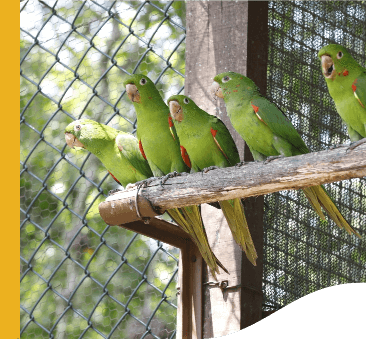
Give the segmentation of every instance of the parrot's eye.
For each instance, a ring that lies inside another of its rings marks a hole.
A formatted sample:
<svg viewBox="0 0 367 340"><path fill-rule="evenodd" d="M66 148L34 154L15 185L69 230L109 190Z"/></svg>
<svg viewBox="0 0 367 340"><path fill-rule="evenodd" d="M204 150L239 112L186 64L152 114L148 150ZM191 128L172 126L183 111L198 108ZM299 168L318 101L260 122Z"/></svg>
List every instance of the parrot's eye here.
<svg viewBox="0 0 367 340"><path fill-rule="evenodd" d="M224 76L226 77L223 77L222 82L224 83L229 81L230 80L232 79L228 76Z"/></svg>
<svg viewBox="0 0 367 340"><path fill-rule="evenodd" d="M340 59L343 57L343 54L340 50L337 55L337 58Z"/></svg>
<svg viewBox="0 0 367 340"><path fill-rule="evenodd" d="M140 81L140 83L141 85L145 85L147 81L145 78L142 78Z"/></svg>
<svg viewBox="0 0 367 340"><path fill-rule="evenodd" d="M79 125L75 125L74 130L76 131L80 131L81 129L81 125L77 124Z"/></svg>
<svg viewBox="0 0 367 340"><path fill-rule="evenodd" d="M183 102L186 104L190 103L189 102L189 99L188 98L184 98Z"/></svg>

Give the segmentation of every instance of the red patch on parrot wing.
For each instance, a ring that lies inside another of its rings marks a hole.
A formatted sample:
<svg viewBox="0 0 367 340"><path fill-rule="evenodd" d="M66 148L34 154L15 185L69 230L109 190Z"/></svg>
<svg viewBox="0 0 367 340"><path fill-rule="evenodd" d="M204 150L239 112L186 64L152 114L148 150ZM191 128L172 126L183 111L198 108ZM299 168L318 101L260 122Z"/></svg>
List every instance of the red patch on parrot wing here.
<svg viewBox="0 0 367 340"><path fill-rule="evenodd" d="M351 87L352 87L353 92L355 92L357 88L356 86L357 80L358 79L355 79Z"/></svg>
<svg viewBox="0 0 367 340"><path fill-rule="evenodd" d="M252 106L255 113L257 113L259 109L260 108L256 106L251 103Z"/></svg>
<svg viewBox="0 0 367 340"><path fill-rule="evenodd" d="M214 130L212 127L211 129L211 133L213 137L214 141L221 152L228 161L229 163L229 159L221 147L219 143L215 137L217 133L217 130Z"/></svg>
<svg viewBox="0 0 367 340"><path fill-rule="evenodd" d="M174 140L176 140L174 135L172 127L174 126L174 124L171 116L168 117L169 127L170 131L172 136Z"/></svg>
<svg viewBox="0 0 367 340"><path fill-rule="evenodd" d="M267 124L265 122L260 116L257 112L259 111L259 107L256 106L251 103L251 104L256 115L260 121L262 121L266 126Z"/></svg>
<svg viewBox="0 0 367 340"><path fill-rule="evenodd" d="M144 150L140 139L139 142L139 148L141 153L145 160L147 159L145 155Z"/></svg>
<svg viewBox="0 0 367 340"><path fill-rule="evenodd" d="M190 159L186 150L183 146L180 146L181 154L182 158L187 166L190 168L191 168L191 163Z"/></svg>
<svg viewBox="0 0 367 340"><path fill-rule="evenodd" d="M348 76L349 73L348 70L344 70L343 72L343 76Z"/></svg>
<svg viewBox="0 0 367 340"><path fill-rule="evenodd" d="M116 182L121 185L121 184L113 174L109 171L108 170L109 173Z"/></svg>
<svg viewBox="0 0 367 340"><path fill-rule="evenodd" d="M355 79L351 87L352 87L352 89L354 93L355 98L357 99L360 105L364 108L366 107L363 105L356 92L357 88L356 83L357 85L357 79Z"/></svg>

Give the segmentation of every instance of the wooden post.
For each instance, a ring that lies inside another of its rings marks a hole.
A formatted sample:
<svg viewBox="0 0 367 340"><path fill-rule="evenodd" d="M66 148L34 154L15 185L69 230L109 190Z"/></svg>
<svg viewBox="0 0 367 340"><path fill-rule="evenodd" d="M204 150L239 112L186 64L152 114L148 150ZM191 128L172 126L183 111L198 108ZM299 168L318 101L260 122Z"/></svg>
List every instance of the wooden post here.
<svg viewBox="0 0 367 340"><path fill-rule="evenodd" d="M178 288L179 296L178 300L177 327L177 339L190 339L192 334L192 307L191 309L192 284L190 278L191 274L190 243L187 243L186 246L180 249L179 268L179 274L178 272L179 280Z"/></svg>
<svg viewBox="0 0 367 340"><path fill-rule="evenodd" d="M247 198L244 205L245 212L248 223L258 254L257 267L252 266L250 262L246 260L245 254L242 252L241 295L241 312L240 329L245 328L262 319L262 302L263 298L262 293L263 265L263 216L264 196ZM246 76L255 81L262 94L266 96L267 74L268 42L268 1L263 1L259 2L249 1L248 4L247 54L247 63ZM253 161L252 155L247 145L245 145L244 161Z"/></svg>
<svg viewBox="0 0 367 340"><path fill-rule="evenodd" d="M197 247L190 240L185 246L180 248L179 273L179 278L178 289L179 293L177 319L177 339L197 339L202 337L202 257Z"/></svg>
<svg viewBox="0 0 367 340"><path fill-rule="evenodd" d="M185 94L189 96L204 110L221 118L232 134L240 153L241 159L249 160L253 159L245 148L245 143L231 125L225 111L224 101L214 100L208 90L216 74L227 71L233 71L247 75L254 80L264 93L266 89L266 69L268 41L267 36L267 20L268 2L261 2L193 1L187 2L186 17L187 27L186 50ZM262 270L263 236L262 228L263 212L263 197L249 199L245 200L245 211L250 230L258 253L257 268L253 267L233 240L227 224L221 212L210 206L202 205L202 214L207 231L210 244L220 260L227 265L230 275L223 273L218 276L219 281L228 280L229 286L240 287L222 292L218 287L205 284L203 298L203 338L222 336L241 329L261 320L262 300ZM209 274L204 276L207 283L214 280Z"/></svg>

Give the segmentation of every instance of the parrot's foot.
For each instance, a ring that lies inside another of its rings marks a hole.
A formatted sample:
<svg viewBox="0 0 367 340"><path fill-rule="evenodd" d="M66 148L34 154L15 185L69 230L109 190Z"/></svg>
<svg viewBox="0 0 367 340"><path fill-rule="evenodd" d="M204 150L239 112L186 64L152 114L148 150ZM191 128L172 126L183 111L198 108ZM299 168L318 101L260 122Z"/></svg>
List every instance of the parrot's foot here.
<svg viewBox="0 0 367 340"><path fill-rule="evenodd" d="M241 166L249 164L251 162L246 161L242 161L240 162L236 164L235 163L235 167L241 167Z"/></svg>
<svg viewBox="0 0 367 340"><path fill-rule="evenodd" d="M206 173L210 171L211 170L219 169L219 167L215 166L210 166L206 168L205 168L200 172L205 173Z"/></svg>
<svg viewBox="0 0 367 340"><path fill-rule="evenodd" d="M108 194L108 196L112 195L118 192L122 191L122 190L117 188L117 189L110 190Z"/></svg>
<svg viewBox="0 0 367 340"><path fill-rule="evenodd" d="M165 183L169 178L173 178L179 176L181 176L181 173L176 172L178 171L174 171L170 173L169 173L166 175L161 177L160 180L160 184L162 188Z"/></svg>
<svg viewBox="0 0 367 340"><path fill-rule="evenodd" d="M127 184L127 186L125 188L125 190L128 190L136 186L136 183L131 183Z"/></svg>
<svg viewBox="0 0 367 340"><path fill-rule="evenodd" d="M344 144L337 144L333 145L327 148L327 150L332 150L336 148L340 147Z"/></svg>
<svg viewBox="0 0 367 340"><path fill-rule="evenodd" d="M278 155L276 156L271 156L265 159L267 160L264 160L264 164L268 164L269 163L275 159L281 158L285 157L282 155Z"/></svg>
<svg viewBox="0 0 367 340"><path fill-rule="evenodd" d="M126 188L127 189L129 189L133 187L146 187L152 182L155 180L159 180L161 178L157 177L150 177L150 178L139 181L132 184L128 184Z"/></svg>
<svg viewBox="0 0 367 340"><path fill-rule="evenodd" d="M358 146L364 143L366 143L366 138L362 138L364 139L360 139L359 141L354 142L353 141L347 149L346 152L348 152L354 149Z"/></svg>

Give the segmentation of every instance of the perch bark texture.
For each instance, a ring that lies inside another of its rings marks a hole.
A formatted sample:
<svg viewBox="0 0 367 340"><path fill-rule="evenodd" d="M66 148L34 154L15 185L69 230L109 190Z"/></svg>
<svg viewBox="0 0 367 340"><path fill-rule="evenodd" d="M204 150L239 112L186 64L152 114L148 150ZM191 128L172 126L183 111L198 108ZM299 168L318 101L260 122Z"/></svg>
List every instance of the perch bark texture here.
<svg viewBox="0 0 367 340"><path fill-rule="evenodd" d="M263 195L283 190L298 189L311 186L343 180L362 177L366 175L366 144L365 142L352 149L346 145L323 151L290 157L275 159L267 163L263 162L251 162L240 166L211 170L206 173L184 174L168 180L162 187L156 179L147 188L141 189L139 194L148 199L154 207L158 207L162 210L190 205L206 203L231 199L238 197L249 197Z"/></svg>

